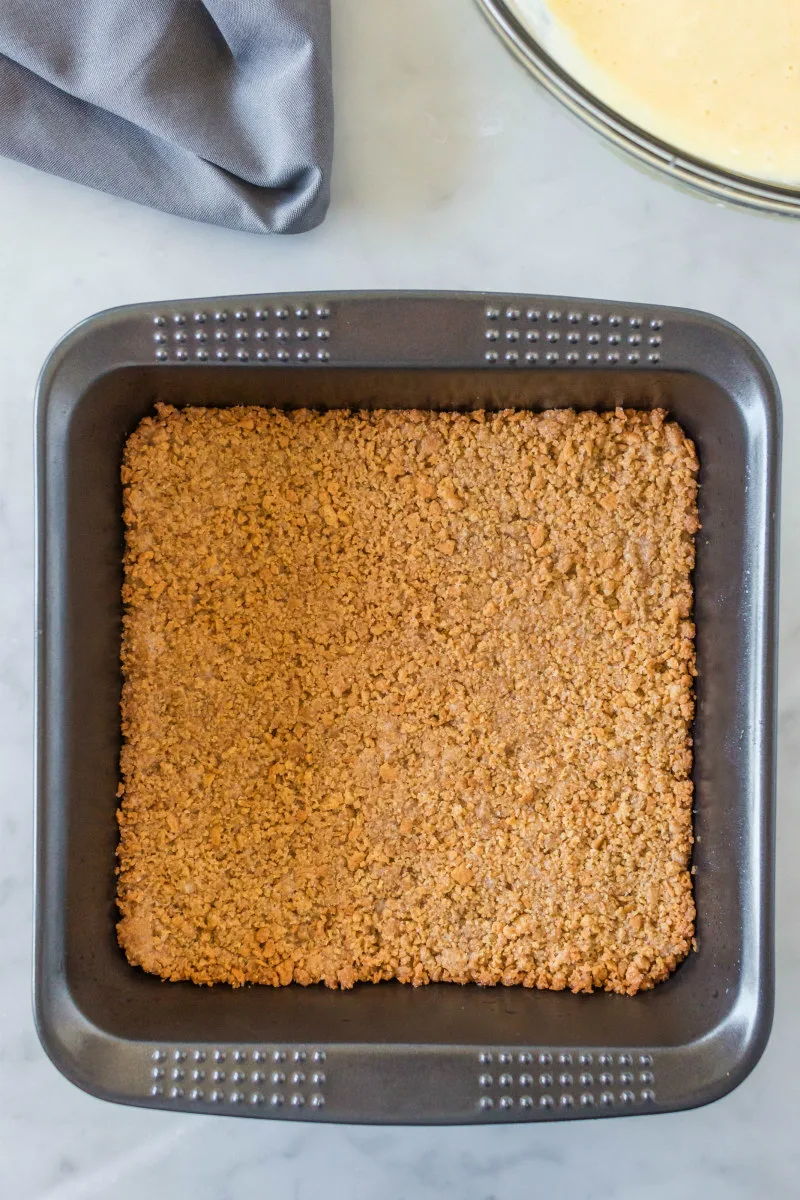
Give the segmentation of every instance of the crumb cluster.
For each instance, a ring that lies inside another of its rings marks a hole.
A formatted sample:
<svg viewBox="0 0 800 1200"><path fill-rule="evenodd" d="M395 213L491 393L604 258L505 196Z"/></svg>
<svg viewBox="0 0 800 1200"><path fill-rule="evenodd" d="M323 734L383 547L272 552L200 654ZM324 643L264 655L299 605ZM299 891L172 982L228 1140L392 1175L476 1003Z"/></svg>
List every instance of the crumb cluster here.
<svg viewBox="0 0 800 1200"><path fill-rule="evenodd" d="M162 405L130 435L123 458L125 558L118 934L130 962L168 979L201 983L324 984L347 989L358 981L455 982L634 993L665 978L693 946L694 910L689 862L692 840L691 729L695 664L692 606L697 461L693 444L662 412L281 412L262 408L176 409Z"/></svg>

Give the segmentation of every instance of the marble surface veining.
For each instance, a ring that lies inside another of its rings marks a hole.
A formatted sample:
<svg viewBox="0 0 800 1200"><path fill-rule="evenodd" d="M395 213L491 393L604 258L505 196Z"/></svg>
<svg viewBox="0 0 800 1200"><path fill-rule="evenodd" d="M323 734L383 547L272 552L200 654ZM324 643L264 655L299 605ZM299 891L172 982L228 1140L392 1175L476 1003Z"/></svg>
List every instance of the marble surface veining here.
<svg viewBox="0 0 800 1200"><path fill-rule="evenodd" d="M135 1200L189 1195L195 1200L227 1200L260 1195L274 1199L477 1200L553 1195L569 1200L742 1200L798 1196L800 1167L800 873L796 865L800 832L800 402L800 225L723 209L642 174L554 106L516 66L467 0L334 0L338 125L333 207L325 226L307 236L273 240L187 223L0 160L0 1193L12 1200ZM71 324L105 306L146 299L278 289L353 288L525 289L685 305L711 310L745 328L769 355L781 386L785 403L777 912L778 996L773 1038L759 1067L735 1093L705 1110L672 1116L537 1127L431 1129L316 1127L154 1113L106 1105L68 1085L45 1059L33 1030L30 1001L32 816L33 387L48 348Z"/></svg>

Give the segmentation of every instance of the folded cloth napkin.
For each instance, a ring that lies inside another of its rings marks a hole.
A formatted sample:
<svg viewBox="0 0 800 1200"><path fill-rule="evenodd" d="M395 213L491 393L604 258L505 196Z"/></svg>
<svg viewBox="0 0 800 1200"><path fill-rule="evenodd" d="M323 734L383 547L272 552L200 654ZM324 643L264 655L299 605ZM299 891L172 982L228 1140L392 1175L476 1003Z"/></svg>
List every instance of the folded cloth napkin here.
<svg viewBox="0 0 800 1200"><path fill-rule="evenodd" d="M299 232L313 227L324 217L328 203L333 138L329 0L0 0L0 153L89 186L194 219L257 232Z"/></svg>

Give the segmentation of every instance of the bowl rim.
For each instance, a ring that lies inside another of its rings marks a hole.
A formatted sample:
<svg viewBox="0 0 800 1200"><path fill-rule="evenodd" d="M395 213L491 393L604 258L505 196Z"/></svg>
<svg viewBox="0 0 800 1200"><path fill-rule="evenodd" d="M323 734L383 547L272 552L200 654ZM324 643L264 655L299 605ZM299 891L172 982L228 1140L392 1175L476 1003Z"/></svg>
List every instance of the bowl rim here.
<svg viewBox="0 0 800 1200"><path fill-rule="evenodd" d="M481 12L509 50L547 92L577 118L617 148L636 159L640 165L667 176L673 183L718 201L773 215L800 217L800 187L794 188L738 174L691 155L649 133L601 101L551 57L533 34L512 12L505 0L474 0Z"/></svg>

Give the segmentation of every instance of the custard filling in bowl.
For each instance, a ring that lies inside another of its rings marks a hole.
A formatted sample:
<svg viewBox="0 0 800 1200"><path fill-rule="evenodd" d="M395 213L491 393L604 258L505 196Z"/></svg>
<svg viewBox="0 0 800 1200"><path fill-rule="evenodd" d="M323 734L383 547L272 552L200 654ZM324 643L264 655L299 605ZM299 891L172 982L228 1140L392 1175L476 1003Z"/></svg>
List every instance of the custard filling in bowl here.
<svg viewBox="0 0 800 1200"><path fill-rule="evenodd" d="M800 185L800 10L787 0L764 0L759 4L740 0L507 0L509 10L534 34L548 54L581 85L625 119L688 154L746 177L787 185Z"/></svg>

